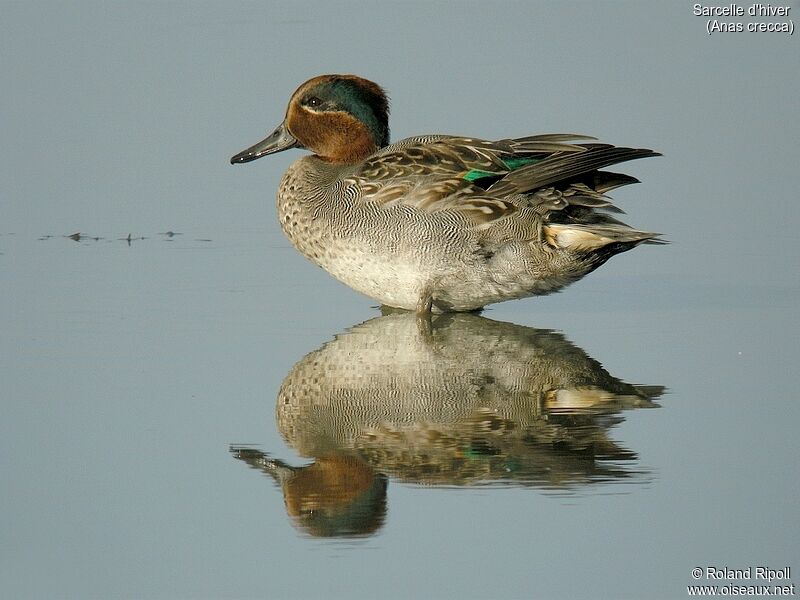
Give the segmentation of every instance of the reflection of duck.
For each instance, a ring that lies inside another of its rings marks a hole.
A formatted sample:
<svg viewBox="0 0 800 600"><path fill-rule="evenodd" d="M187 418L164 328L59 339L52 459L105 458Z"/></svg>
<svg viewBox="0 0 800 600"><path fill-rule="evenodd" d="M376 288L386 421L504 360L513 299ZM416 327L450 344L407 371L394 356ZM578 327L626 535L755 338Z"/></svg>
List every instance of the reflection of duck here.
<svg viewBox="0 0 800 600"><path fill-rule="evenodd" d="M632 460L636 455L620 448L606 437L608 429L620 420L620 410L656 406L652 401L663 389L632 386L612 377L600 365L558 333L494 321L470 313L435 316L430 332L422 328L412 313L386 315L358 325L299 361L286 377L280 390L276 411L278 426L288 443L304 456L318 456L334 449L360 452L378 470L406 480L429 483L460 484L471 482L510 481L542 485L576 483L631 474L607 461Z"/></svg>
<svg viewBox="0 0 800 600"><path fill-rule="evenodd" d="M237 456L273 475L282 485L289 513L301 524L299 506L331 505L341 513L353 498L363 499L347 519L359 516L373 525L382 518L384 509L365 490L385 490L384 474L411 483L439 485L510 484L568 491L599 482L644 480L645 473L629 466L637 457L608 438L609 428L622 421L621 410L651 407L664 388L631 385L609 375L602 366L558 333L490 320L474 314L460 313L435 316L429 324L412 314L398 312L369 320L348 330L299 361L286 377L279 392L276 410L277 426L289 445L316 462L294 470L255 451L236 448ZM364 511L366 497L373 499L372 509ZM286 484L302 474L302 483ZM374 472L369 484L365 469Z"/></svg>
<svg viewBox="0 0 800 600"><path fill-rule="evenodd" d="M554 292L596 269L611 257L643 243L658 243L657 234L635 230L607 213L617 212L605 192L638 181L632 177L599 170L618 163L658 155L652 151L585 142L586 136L555 134L492 141L445 135L419 136L389 145L388 99L378 84L353 75L324 75L305 82L291 97L284 122L267 138L230 159L234 163L242 163L298 146L314 153L295 162L284 176L278 195L278 214L281 227L298 250L342 282L384 304L425 313L474 310L491 303Z"/></svg>
<svg viewBox="0 0 800 600"><path fill-rule="evenodd" d="M376 472L356 455L333 455L315 457L315 462L305 467L292 467L257 450L245 447L236 447L231 450L237 458L273 477L282 486L287 512L300 527L314 536L356 536L369 534L377 530L382 524L386 509L386 478Z"/></svg>

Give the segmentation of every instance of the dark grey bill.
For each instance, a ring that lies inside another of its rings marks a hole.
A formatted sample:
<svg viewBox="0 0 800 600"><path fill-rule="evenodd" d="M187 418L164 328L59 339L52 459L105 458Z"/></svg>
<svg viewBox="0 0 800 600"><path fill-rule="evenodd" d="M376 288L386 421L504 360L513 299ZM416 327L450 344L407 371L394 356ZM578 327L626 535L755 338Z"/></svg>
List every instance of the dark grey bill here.
<svg viewBox="0 0 800 600"><path fill-rule="evenodd" d="M256 144L234 156L230 160L231 164L250 162L266 155L279 152L291 148L299 146L299 142L290 133L283 122L266 138Z"/></svg>

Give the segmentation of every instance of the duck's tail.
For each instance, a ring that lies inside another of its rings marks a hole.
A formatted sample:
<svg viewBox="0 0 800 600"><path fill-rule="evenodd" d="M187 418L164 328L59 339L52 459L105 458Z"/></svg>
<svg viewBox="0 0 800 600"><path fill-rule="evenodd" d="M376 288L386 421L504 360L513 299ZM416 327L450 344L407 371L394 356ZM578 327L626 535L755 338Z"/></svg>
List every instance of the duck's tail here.
<svg viewBox="0 0 800 600"><path fill-rule="evenodd" d="M624 174L598 170L596 168L634 159L659 155L651 150L624 148L598 144L585 144L583 152L555 154L535 166L549 164L548 168L536 172L530 167L526 175L516 177L516 184L539 185L529 196L532 205L543 217L542 240L552 247L590 255L602 260L641 244L666 244L658 233L634 229L614 216L624 212L614 205L606 193L617 188L640 182L636 178Z"/></svg>
<svg viewBox="0 0 800 600"><path fill-rule="evenodd" d="M668 242L661 240L658 233L639 231L622 224L572 223L565 224L557 223L546 223L543 227L544 240L552 247L582 253L592 253L599 252L611 255L626 251L640 244L664 244Z"/></svg>

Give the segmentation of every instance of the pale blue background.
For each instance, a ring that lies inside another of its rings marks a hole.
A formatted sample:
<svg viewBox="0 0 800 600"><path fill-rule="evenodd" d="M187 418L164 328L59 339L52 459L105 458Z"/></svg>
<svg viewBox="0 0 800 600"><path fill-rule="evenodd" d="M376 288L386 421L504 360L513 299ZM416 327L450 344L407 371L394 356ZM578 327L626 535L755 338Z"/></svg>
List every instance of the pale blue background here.
<svg viewBox="0 0 800 600"><path fill-rule="evenodd" d="M361 597L524 598L684 598L694 565L798 567L798 256L800 37L776 33L707 35L690 2L221 3L217 2L4 3L0 3L0 476L0 596L7 598L272 598ZM634 226L664 232L673 245L641 248L614 260L561 295L498 305L485 313L494 319L559 330L621 379L670 388L659 410L633 412L613 433L656 475L649 485L596 488L566 498L531 489L438 490L390 483L386 524L374 538L348 543L307 539L291 528L277 487L228 455L229 443L252 443L301 465L278 435L273 418L276 390L293 364L337 333L376 314L374 303L339 284L296 254L277 228L273 204L279 178L298 151L233 168L227 159L279 124L289 95L304 79L326 72L352 72L378 81L391 93L393 137L442 132L496 138L564 131L594 135L609 143L655 148L665 156L625 166L644 183L614 193ZM103 240L79 243L60 237L79 231Z"/></svg>

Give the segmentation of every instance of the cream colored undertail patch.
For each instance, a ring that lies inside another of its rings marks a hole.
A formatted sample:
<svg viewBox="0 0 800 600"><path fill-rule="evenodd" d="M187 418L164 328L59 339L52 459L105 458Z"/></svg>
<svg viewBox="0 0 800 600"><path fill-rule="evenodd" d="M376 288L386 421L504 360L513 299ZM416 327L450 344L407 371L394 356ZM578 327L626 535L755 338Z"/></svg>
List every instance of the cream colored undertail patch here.
<svg viewBox="0 0 800 600"><path fill-rule="evenodd" d="M549 224L544 226L544 235L547 243L553 247L578 251L589 251L597 249L616 241L613 239L591 231L587 229L577 227L573 225L555 224Z"/></svg>

